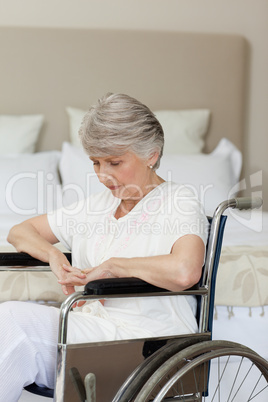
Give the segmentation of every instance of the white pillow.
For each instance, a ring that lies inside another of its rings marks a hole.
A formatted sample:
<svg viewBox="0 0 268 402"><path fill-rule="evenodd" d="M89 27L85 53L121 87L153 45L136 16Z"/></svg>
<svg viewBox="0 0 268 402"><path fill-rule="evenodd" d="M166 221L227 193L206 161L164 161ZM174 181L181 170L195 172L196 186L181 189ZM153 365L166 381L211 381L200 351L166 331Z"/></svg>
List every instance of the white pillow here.
<svg viewBox="0 0 268 402"><path fill-rule="evenodd" d="M165 139L165 143L164 150L165 154L194 154L202 152L205 143L204 138L208 128L210 115L210 111L206 109L199 109L195 110L167 110L153 112L163 127Z"/></svg>
<svg viewBox="0 0 268 402"><path fill-rule="evenodd" d="M94 193L104 190L105 186L99 182L98 178L94 171L93 164L82 148L77 147L67 142L64 142L62 148L61 156L59 164L59 168L62 184L63 205L67 206Z"/></svg>
<svg viewBox="0 0 268 402"><path fill-rule="evenodd" d="M86 112L86 111L80 109L69 107L66 108L69 120L70 140L72 144L76 146L81 147L81 144L80 139L78 133L84 116Z"/></svg>
<svg viewBox="0 0 268 402"><path fill-rule="evenodd" d="M236 185L239 180L242 164L242 156L240 151L227 139L222 139L214 151L210 154L182 155L168 155L164 154L161 160L160 167L156 173L166 180L184 184L191 188L199 198L205 209L206 215L212 215L218 204L227 199L232 197L238 189Z"/></svg>
<svg viewBox="0 0 268 402"><path fill-rule="evenodd" d="M48 211L61 206L61 189L58 171L58 165L60 152L53 151L39 153L4 156L0 156L0 214L16 214L28 216L46 213Z"/></svg>
<svg viewBox="0 0 268 402"><path fill-rule="evenodd" d="M164 149L165 153L178 154L200 153L204 146L204 137L208 128L210 115L210 111L206 109L198 109L196 110L166 111L156 111L154 113L163 127L165 138L165 145ZM76 108L68 107L66 108L69 119L70 135L71 143L76 146L81 146L80 140L78 134L80 126L86 111Z"/></svg>
<svg viewBox="0 0 268 402"><path fill-rule="evenodd" d="M164 154L161 160L160 168L157 170L157 174L166 180L172 181L187 185L193 190L203 204L207 215L212 215L215 209L219 203L232 196L232 189L235 185L235 191L237 191L236 184L239 180L242 163L242 158L241 153L228 139L222 139L214 151L210 154L182 155L168 155ZM76 147L69 143L64 143L63 145L59 168L63 187L63 204L66 206L92 194L104 190L105 186L100 183L94 171L93 164L81 148Z"/></svg>
<svg viewBox="0 0 268 402"><path fill-rule="evenodd" d="M43 123L44 118L43 115L0 115L0 154L5 155L15 153L30 153L34 152L36 143Z"/></svg>

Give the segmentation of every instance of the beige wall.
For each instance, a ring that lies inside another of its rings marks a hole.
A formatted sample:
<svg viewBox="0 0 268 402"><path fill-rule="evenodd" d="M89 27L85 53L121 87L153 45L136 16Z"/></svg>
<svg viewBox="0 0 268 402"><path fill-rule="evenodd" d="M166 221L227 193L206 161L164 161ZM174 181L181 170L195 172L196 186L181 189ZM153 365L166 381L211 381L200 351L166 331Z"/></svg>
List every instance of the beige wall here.
<svg viewBox="0 0 268 402"><path fill-rule="evenodd" d="M263 196L265 200L265 209L268 209L268 165L267 161L268 141L268 50L267 42L268 34L268 0L126 0L0 0L0 26L32 26L55 27L136 29L206 32L235 33L243 35L248 41L250 52L250 59L248 77L248 95L246 131L244 150L247 168L245 172L245 176L249 187L249 175L261 170L263 171Z"/></svg>

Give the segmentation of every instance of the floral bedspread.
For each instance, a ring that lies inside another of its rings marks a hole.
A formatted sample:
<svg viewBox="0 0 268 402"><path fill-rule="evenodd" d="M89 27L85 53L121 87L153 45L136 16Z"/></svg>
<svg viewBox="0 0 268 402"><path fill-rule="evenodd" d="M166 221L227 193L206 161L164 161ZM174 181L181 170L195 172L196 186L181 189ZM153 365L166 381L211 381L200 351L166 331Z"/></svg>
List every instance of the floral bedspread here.
<svg viewBox="0 0 268 402"><path fill-rule="evenodd" d="M215 305L254 307L268 305L268 245L266 246L235 246L223 247L221 255L216 285Z"/></svg>

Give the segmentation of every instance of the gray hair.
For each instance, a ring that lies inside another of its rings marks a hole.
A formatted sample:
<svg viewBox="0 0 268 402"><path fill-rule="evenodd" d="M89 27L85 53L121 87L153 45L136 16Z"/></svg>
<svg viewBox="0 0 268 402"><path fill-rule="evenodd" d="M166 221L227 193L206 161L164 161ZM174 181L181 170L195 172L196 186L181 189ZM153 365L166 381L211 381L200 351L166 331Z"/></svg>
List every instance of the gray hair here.
<svg viewBox="0 0 268 402"><path fill-rule="evenodd" d="M119 156L129 151L134 153L142 159L147 159L156 152L159 154L158 160L153 167L155 169L159 168L161 158L163 153L164 139L164 133L161 125L149 108L135 99L125 94L113 94L109 93L99 100L97 104L91 107L84 117L79 132L82 144L87 154L91 156L104 157L111 155Z"/></svg>

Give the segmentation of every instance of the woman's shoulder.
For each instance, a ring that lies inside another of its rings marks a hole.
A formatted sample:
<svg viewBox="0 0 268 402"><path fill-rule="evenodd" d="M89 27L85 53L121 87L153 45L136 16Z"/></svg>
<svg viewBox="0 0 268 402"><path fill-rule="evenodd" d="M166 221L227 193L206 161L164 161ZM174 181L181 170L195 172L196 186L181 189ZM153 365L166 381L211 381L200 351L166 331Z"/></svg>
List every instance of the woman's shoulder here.
<svg viewBox="0 0 268 402"><path fill-rule="evenodd" d="M162 199L164 207L170 212L172 211L177 213L178 211L183 214L187 214L191 212L199 213L203 215L204 209L200 201L197 192L189 186L183 184L177 183L170 181L166 181L162 187Z"/></svg>
<svg viewBox="0 0 268 402"><path fill-rule="evenodd" d="M168 196L191 197L196 197L197 199L197 195L195 191L189 186L183 185L185 184L178 183L171 181L164 181L160 187L164 194Z"/></svg>
<svg viewBox="0 0 268 402"><path fill-rule="evenodd" d="M160 208L162 211L167 206L173 205L176 200L183 200L185 201L191 199L196 199L195 195L190 189L183 185L170 181L165 181L153 189L145 198L143 204L145 207L155 210Z"/></svg>

